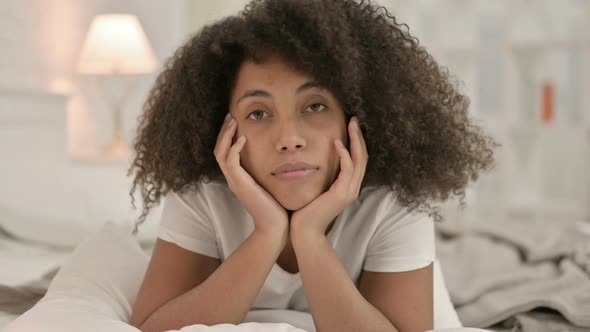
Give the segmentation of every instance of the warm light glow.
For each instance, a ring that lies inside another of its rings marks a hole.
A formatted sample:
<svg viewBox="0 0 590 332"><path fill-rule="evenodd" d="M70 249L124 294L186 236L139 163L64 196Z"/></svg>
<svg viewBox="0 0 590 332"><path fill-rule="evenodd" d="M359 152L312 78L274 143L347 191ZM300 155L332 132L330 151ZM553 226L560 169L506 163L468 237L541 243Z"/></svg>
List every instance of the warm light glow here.
<svg viewBox="0 0 590 332"><path fill-rule="evenodd" d="M67 79L63 78L54 78L49 84L49 90L54 93L66 95L70 95L73 90L73 85L71 81Z"/></svg>
<svg viewBox="0 0 590 332"><path fill-rule="evenodd" d="M139 21L135 15L123 14L104 14L96 16L92 22L81 53L77 68L78 72L88 74L136 74L153 72L158 64L152 49Z"/></svg>

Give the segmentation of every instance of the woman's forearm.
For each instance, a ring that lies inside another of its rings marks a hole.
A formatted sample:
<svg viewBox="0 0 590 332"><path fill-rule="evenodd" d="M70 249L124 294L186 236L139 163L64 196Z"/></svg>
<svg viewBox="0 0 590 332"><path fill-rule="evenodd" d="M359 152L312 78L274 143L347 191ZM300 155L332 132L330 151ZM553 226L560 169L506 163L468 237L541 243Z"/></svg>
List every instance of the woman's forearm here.
<svg viewBox="0 0 590 332"><path fill-rule="evenodd" d="M297 259L306 298L308 302L315 326L317 331L389 331L394 332L398 331L385 315L365 299L349 276L329 242L324 235L310 234L304 234L299 236L293 236L293 244Z"/></svg>
<svg viewBox="0 0 590 332"><path fill-rule="evenodd" d="M275 233L269 233L254 231L215 271L209 278L199 285L167 303L154 312L140 327L140 331L164 331L172 329L179 329L185 326L200 324L210 326L223 323L240 324L250 309L280 253L284 246L284 237Z"/></svg>

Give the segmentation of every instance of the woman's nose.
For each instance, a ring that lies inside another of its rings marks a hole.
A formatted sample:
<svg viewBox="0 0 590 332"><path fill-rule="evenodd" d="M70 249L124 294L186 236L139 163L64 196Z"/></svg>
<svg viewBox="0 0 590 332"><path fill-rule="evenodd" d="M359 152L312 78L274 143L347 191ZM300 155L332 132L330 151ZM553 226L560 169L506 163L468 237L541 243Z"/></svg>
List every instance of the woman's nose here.
<svg viewBox="0 0 590 332"><path fill-rule="evenodd" d="M295 121L282 121L278 126L277 130L278 134L276 143L276 147L278 151L294 151L302 149L306 146L305 138L303 136L301 128L300 129Z"/></svg>

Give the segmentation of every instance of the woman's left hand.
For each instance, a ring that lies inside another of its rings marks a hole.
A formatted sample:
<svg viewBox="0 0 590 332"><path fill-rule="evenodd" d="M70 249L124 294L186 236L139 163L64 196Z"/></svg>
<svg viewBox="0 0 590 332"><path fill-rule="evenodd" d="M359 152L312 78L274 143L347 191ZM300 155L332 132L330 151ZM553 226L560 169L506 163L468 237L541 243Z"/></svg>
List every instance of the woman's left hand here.
<svg viewBox="0 0 590 332"><path fill-rule="evenodd" d="M334 143L340 158L340 172L336 180L332 185L329 190L319 196L303 208L294 212L291 217L290 226L290 231L291 237L295 236L300 233L310 233L324 235L326 230L329 225L344 209L348 205L358 198L362 181L364 177L368 158L366 143L363 137L362 132L358 126L358 118L352 117L348 126L351 150L350 154L341 141L337 139Z"/></svg>

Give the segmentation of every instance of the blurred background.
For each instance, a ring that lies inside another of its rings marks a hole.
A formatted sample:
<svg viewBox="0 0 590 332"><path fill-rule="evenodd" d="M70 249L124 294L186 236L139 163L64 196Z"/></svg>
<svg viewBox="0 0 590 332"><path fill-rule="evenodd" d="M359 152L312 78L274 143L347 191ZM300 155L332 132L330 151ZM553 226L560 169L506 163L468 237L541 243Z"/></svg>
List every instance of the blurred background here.
<svg viewBox="0 0 590 332"><path fill-rule="evenodd" d="M207 23L242 10L246 0L189 1L41 0L5 0L0 7L0 222L3 230L22 238L58 246L72 246L107 220L130 223L140 214L141 196L136 192L136 210L132 210L129 194L131 179L126 174L131 156L130 148L144 99L166 60L191 35ZM503 145L496 152L497 165L494 171L481 177L467 192L467 209L459 210L455 200L445 204L446 226L460 229L470 224L517 218L546 223L583 221L590 218L590 93L590 0L407 0L385 1L376 2L389 8L441 65L447 67L461 89L471 100L470 110L475 122ZM143 241L154 241L160 210L156 207L138 233ZM123 41L100 37L113 31ZM105 16L114 13L130 15Z"/></svg>

